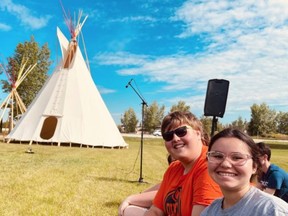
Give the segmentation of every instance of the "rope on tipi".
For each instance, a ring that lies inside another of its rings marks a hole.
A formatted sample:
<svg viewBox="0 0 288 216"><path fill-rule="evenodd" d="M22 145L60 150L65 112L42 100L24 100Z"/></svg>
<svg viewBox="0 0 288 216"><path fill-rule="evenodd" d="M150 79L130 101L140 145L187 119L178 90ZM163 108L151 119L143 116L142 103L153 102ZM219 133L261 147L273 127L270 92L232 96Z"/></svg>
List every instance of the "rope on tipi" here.
<svg viewBox="0 0 288 216"><path fill-rule="evenodd" d="M81 31L81 35L84 51L86 61L86 65L90 73L91 73L90 69L90 65L87 52L86 47L84 40L84 37Z"/></svg>

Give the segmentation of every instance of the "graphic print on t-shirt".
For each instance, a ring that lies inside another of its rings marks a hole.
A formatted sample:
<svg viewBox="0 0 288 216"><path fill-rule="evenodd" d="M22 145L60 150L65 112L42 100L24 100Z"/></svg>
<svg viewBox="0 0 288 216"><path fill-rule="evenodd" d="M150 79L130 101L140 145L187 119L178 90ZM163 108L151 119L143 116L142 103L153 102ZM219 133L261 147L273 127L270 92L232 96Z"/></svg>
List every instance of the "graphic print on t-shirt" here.
<svg viewBox="0 0 288 216"><path fill-rule="evenodd" d="M262 180L260 182L263 187L266 188L268 185L268 181Z"/></svg>
<svg viewBox="0 0 288 216"><path fill-rule="evenodd" d="M170 191L165 198L164 202L165 204L165 215L174 216L181 216L181 198L180 200L181 195L182 187L179 187L174 190Z"/></svg>

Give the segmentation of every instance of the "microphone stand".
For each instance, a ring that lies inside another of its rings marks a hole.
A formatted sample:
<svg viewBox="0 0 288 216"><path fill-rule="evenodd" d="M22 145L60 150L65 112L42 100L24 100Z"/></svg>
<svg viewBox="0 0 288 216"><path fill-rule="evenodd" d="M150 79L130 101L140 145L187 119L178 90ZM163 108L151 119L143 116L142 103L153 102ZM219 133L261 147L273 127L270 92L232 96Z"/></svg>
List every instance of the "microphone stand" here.
<svg viewBox="0 0 288 216"><path fill-rule="evenodd" d="M143 127L144 119L144 107L147 106L148 106L144 99L136 90L131 83L132 79L131 79L129 83L127 84L126 89L128 86L132 86L131 87L141 100L142 101L141 105L142 103L142 111L141 128L141 137L140 154L140 176L138 181L139 183L143 183L142 170L143 154L143 139L144 125Z"/></svg>

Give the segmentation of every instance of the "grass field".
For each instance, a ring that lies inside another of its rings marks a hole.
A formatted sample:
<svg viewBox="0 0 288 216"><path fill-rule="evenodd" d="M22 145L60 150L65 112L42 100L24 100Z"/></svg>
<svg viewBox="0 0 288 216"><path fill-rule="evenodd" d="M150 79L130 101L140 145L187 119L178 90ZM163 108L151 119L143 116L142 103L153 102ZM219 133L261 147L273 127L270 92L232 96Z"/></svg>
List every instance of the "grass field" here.
<svg viewBox="0 0 288 216"><path fill-rule="evenodd" d="M167 166L166 158L167 154L162 142L162 139L144 138L143 168L142 171L144 183L139 183L140 172L139 170L140 164L139 160L140 138L135 138L123 137L129 145L129 149L116 149L65 147L61 147L42 145L33 145L32 148L35 154L27 154L25 152L29 146L22 144L8 144L0 143L0 158L1 162L0 183L1 190L0 197L0 215L83 215L116 216L118 207L121 201L128 195L141 192L146 188L160 181ZM272 162L282 167L288 172L288 144L281 143L271 144L273 149Z"/></svg>

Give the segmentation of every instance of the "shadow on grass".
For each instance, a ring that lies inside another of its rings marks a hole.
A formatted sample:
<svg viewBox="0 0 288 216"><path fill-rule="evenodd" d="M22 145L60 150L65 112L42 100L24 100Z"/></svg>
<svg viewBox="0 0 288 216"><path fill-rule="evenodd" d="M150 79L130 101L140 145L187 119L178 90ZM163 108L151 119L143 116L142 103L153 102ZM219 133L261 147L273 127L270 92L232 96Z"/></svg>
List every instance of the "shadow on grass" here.
<svg viewBox="0 0 288 216"><path fill-rule="evenodd" d="M119 179L104 177L97 177L96 179L100 180L101 181L119 182L122 182L134 184L136 183L140 185L141 184L148 184L148 182L142 181L144 182L140 182L135 180L135 181L124 179ZM111 201L105 202L105 206L110 207L114 207L118 209L118 208L120 205L122 201L118 201L114 200L115 201Z"/></svg>
<svg viewBox="0 0 288 216"><path fill-rule="evenodd" d="M105 177L93 177L96 179L102 181L117 182L131 183L135 184L134 183L143 184L147 184L149 183L144 181L142 182L137 181L139 180L134 180L120 179Z"/></svg>
<svg viewBox="0 0 288 216"><path fill-rule="evenodd" d="M110 202L105 202L105 206L109 207L113 207L118 208L121 202L117 201L108 201Z"/></svg>

